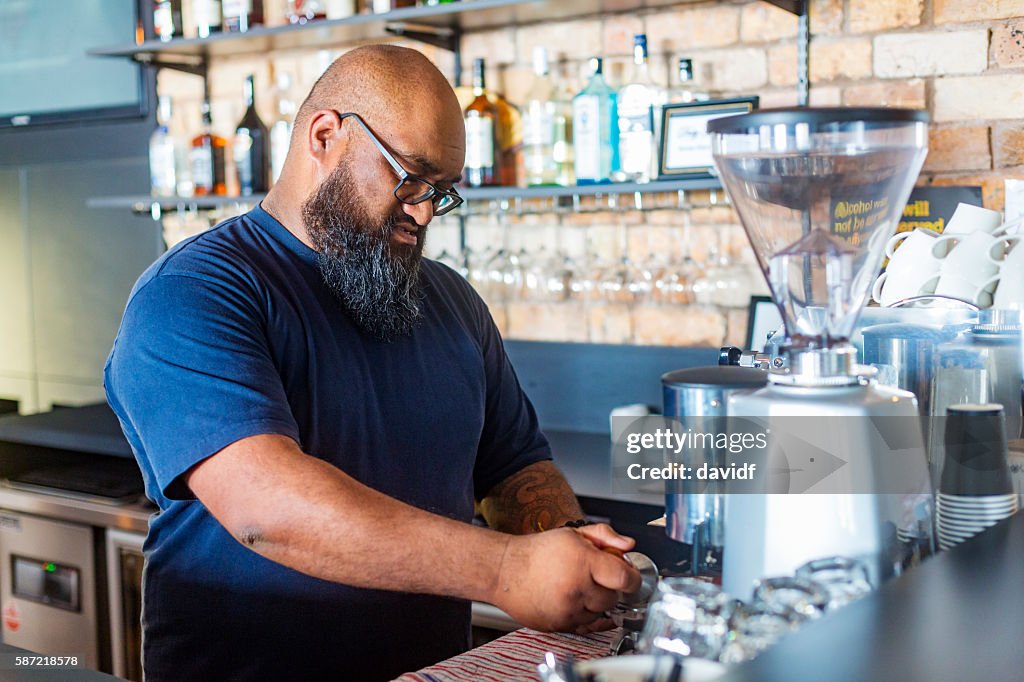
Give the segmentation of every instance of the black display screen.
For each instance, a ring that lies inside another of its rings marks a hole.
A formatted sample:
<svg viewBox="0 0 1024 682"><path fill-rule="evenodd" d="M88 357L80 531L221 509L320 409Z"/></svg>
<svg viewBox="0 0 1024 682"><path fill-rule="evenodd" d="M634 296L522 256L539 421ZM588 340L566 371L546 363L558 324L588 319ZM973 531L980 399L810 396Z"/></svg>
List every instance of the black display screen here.
<svg viewBox="0 0 1024 682"><path fill-rule="evenodd" d="M14 596L55 607L76 612L81 610L80 595L80 570L75 567L59 564L55 562L20 556L11 555L12 581L12 592Z"/></svg>

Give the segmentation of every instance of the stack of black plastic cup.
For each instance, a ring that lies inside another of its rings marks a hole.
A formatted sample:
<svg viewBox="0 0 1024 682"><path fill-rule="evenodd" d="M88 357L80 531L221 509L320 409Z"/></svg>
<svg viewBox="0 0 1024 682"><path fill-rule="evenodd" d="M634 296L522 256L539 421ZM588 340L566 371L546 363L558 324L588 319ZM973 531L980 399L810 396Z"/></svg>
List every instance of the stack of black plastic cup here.
<svg viewBox="0 0 1024 682"><path fill-rule="evenodd" d="M1018 499L1013 489L1009 468L1004 412L1001 404L962 404L948 407L945 429L945 460L937 498L937 528L940 549L947 549L975 535L986 528L1018 511Z"/></svg>

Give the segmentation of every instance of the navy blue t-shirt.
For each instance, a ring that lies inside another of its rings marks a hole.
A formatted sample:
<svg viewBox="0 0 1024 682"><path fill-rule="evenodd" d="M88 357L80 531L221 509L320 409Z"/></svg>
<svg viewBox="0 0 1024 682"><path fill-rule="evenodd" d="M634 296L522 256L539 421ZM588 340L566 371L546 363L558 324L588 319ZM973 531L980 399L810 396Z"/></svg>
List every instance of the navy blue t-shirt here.
<svg viewBox="0 0 1024 682"><path fill-rule="evenodd" d="M359 331L322 281L314 252L259 207L173 248L145 272L134 287L105 370L106 393L142 468L148 496L158 505L145 546L144 601L144 665L148 680L310 679L383 680L461 652L468 646L469 604L463 600L355 588L306 576L262 557L235 541L183 484L182 473L229 444L257 433L292 437L305 452L329 462L366 485L419 508L467 522L473 517L473 502L520 468L551 457L533 409L521 389L485 304L462 278L443 265L424 259L421 271L425 290L424 319L411 335L385 344Z"/></svg>

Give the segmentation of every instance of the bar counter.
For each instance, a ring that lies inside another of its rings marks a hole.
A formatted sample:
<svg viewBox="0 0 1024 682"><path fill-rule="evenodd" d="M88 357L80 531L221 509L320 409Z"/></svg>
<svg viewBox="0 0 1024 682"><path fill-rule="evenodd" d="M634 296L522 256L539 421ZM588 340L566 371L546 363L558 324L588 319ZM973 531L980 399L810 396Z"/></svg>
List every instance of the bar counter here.
<svg viewBox="0 0 1024 682"><path fill-rule="evenodd" d="M1019 640L1024 628L1024 515L1018 514L951 550L943 552L888 583L869 596L790 635L755 660L730 669L721 682L819 682L898 680L902 682L934 682L940 680L1024 680L1024 647ZM607 655L610 632L582 637L571 635L545 634L523 629L464 654L400 678L401 682L459 682L473 680L508 682L538 679L536 668L546 650L581 660Z"/></svg>

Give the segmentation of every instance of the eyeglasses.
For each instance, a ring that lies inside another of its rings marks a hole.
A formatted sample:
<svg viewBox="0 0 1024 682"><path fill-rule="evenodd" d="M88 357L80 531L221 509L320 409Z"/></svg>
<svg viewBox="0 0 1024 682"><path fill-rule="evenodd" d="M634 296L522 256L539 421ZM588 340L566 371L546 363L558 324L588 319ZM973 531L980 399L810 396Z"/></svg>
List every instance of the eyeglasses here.
<svg viewBox="0 0 1024 682"><path fill-rule="evenodd" d="M415 205L428 200L432 200L433 212L435 216L440 216L450 212L462 204L464 200L454 189L446 190L437 187L425 179L406 171L362 119L359 115L353 112L345 113L334 111L340 121L352 117L366 133L377 148L399 177L399 181L393 191L395 197L404 204Z"/></svg>

